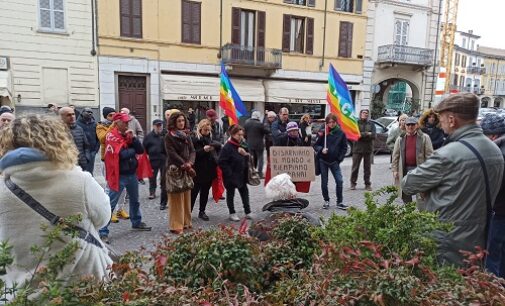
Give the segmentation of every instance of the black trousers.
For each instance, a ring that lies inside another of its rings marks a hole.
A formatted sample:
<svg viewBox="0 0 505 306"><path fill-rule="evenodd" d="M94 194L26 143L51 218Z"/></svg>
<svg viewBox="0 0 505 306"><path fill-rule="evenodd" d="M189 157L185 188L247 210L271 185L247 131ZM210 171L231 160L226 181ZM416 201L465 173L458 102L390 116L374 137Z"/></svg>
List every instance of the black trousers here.
<svg viewBox="0 0 505 306"><path fill-rule="evenodd" d="M247 186L247 184L243 184L245 185L240 188L226 188L226 200L230 215L235 213L234 202L235 189L238 189L240 195L242 200L245 214L247 214L251 213L249 199L249 194Z"/></svg>
<svg viewBox="0 0 505 306"><path fill-rule="evenodd" d="M166 168L164 163L163 162L163 167L161 167L161 185L161 189L160 202L160 206L167 206L168 198L168 196L166 188L166 181L165 177L166 173Z"/></svg>
<svg viewBox="0 0 505 306"><path fill-rule="evenodd" d="M149 188L150 194L154 194L156 190L158 173L162 174L161 175L161 183L164 179L163 175L164 169L164 163L162 162L158 163L151 163L151 165L153 172L153 176L149 178Z"/></svg>
<svg viewBox="0 0 505 306"><path fill-rule="evenodd" d="M194 186L191 192L191 210L192 212L198 195L199 194L200 194L199 205L199 212L205 212L206 207L208 200L210 190L212 185L212 181L208 182L202 182L194 181Z"/></svg>

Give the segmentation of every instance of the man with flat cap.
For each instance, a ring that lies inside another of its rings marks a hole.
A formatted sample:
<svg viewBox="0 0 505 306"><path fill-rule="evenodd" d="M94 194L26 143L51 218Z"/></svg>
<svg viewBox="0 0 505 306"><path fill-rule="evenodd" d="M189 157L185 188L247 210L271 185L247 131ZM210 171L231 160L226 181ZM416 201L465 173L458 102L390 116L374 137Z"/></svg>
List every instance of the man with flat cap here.
<svg viewBox="0 0 505 306"><path fill-rule="evenodd" d="M401 185L403 192L408 195L421 194L424 199L424 210L437 213L440 220L455 225L449 232L436 231L432 234L438 242L438 251L437 258L439 263L451 264L459 266L463 264L463 257L459 250L474 252L477 246L486 249L487 232L493 204L500 188L504 169L504 158L499 148L483 134L482 130L476 123L480 103L478 97L470 93L460 93L448 97L438 104L435 110L440 116L441 127L448 136L444 146L435 151L426 161L407 174L403 179Z"/></svg>

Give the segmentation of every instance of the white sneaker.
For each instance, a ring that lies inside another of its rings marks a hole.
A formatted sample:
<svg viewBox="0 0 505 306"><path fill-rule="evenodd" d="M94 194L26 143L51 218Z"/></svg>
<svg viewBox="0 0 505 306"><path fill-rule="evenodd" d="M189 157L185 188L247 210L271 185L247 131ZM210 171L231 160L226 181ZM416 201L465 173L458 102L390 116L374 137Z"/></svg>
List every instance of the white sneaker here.
<svg viewBox="0 0 505 306"><path fill-rule="evenodd" d="M252 220L254 217L252 213L248 213L250 214L246 214L245 218L249 220Z"/></svg>
<svg viewBox="0 0 505 306"><path fill-rule="evenodd" d="M237 222L241 220L240 219L237 215L238 214L230 214L229 220Z"/></svg>
<svg viewBox="0 0 505 306"><path fill-rule="evenodd" d="M328 201L324 201L323 208L324 209L329 209L330 206L330 202Z"/></svg>

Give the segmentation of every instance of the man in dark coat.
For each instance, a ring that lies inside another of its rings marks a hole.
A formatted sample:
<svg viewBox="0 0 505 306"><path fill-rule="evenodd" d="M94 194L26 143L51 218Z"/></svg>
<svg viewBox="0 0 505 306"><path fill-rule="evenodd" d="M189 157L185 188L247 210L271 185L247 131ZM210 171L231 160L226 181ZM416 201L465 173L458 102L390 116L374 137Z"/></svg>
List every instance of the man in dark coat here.
<svg viewBox="0 0 505 306"><path fill-rule="evenodd" d="M145 150L149 157L150 163L153 170L153 176L149 180L149 199L154 199L156 190L157 180L158 173L164 173L165 164L166 158L166 154L164 142L164 138L162 134L163 128L163 120L159 119L156 119L152 122L153 126L153 130L147 134L143 141L143 145ZM164 196L162 191L161 197ZM163 176L161 179L164 180Z"/></svg>
<svg viewBox="0 0 505 306"><path fill-rule="evenodd" d="M286 132L287 124L290 122L289 117L289 113L288 109L284 107L280 109L279 115L279 119L273 122L271 128L272 137L274 146L278 144L280 138L287 135L287 130Z"/></svg>
<svg viewBox="0 0 505 306"><path fill-rule="evenodd" d="M245 131L245 137L248 145L249 151L252 154L254 162L254 166L258 169L261 177L263 177L263 165L264 161L263 157L264 153L264 142L265 136L270 133L269 129L260 121L260 117L261 113L258 111L253 111L251 118L247 120L244 127Z"/></svg>
<svg viewBox="0 0 505 306"><path fill-rule="evenodd" d="M267 157L268 159L270 154L269 150L272 145L273 147L273 139L271 131L272 129L272 124L277 120L277 116L275 112L271 111L267 111L269 112L266 114L264 122L265 128L269 130L269 133L265 135L265 146L267 153Z"/></svg>
<svg viewBox="0 0 505 306"><path fill-rule="evenodd" d="M358 122L361 136L358 141L354 143L353 148L352 161L351 190L355 190L361 161L363 159L364 167L364 172L365 190L372 191L370 178L371 174L371 158L373 153L374 141L376 137L376 131L375 124L369 120L369 110L365 109L360 111L360 118Z"/></svg>
<svg viewBox="0 0 505 306"><path fill-rule="evenodd" d="M77 125L82 128L86 137L89 147L87 159L88 161L87 169L84 169L92 174L93 174L94 166L95 159L96 155L100 149L100 143L97 136L96 132L96 128L97 124L93 116L93 112L91 108L84 108L80 116L77 121Z"/></svg>
<svg viewBox="0 0 505 306"><path fill-rule="evenodd" d="M76 120L75 113L73 109L69 107L63 107L59 110L59 114L62 120L68 127L73 138L75 144L79 153L78 158L78 165L86 172L88 168L88 161L87 156L89 156L88 152L89 148L88 142L83 129L76 124Z"/></svg>
<svg viewBox="0 0 505 306"><path fill-rule="evenodd" d="M193 109L191 108L189 108L188 111L188 119L189 123L190 131L194 131L194 130L196 123L196 116Z"/></svg>

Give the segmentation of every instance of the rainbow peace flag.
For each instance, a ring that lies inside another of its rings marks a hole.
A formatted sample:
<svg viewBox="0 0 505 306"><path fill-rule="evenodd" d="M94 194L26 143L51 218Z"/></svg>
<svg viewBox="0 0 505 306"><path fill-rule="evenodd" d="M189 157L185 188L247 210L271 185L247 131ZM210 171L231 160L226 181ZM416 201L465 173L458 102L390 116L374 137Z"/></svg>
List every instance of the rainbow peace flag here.
<svg viewBox="0 0 505 306"><path fill-rule="evenodd" d="M334 68L332 64L330 64L329 70L327 100L330 106L330 111L336 115L340 126L348 139L352 141L357 141L360 137L360 132L357 119L354 113L353 103L347 86L341 77Z"/></svg>
<svg viewBox="0 0 505 306"><path fill-rule="evenodd" d="M223 109L225 114L229 117L229 121L230 125L238 124L238 118L242 116L247 116L248 112L239 95L233 86L225 70L225 66L221 63L220 84L220 99L219 106Z"/></svg>

